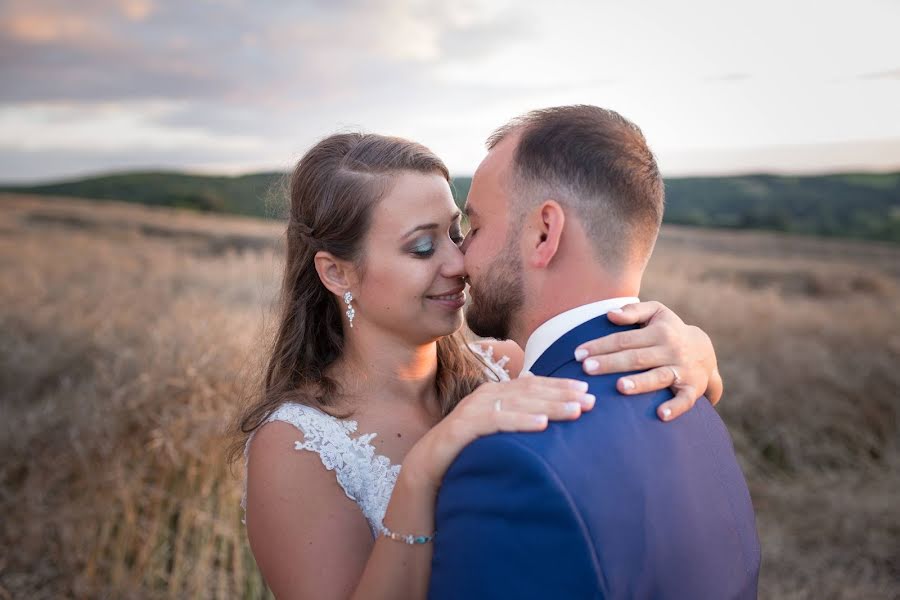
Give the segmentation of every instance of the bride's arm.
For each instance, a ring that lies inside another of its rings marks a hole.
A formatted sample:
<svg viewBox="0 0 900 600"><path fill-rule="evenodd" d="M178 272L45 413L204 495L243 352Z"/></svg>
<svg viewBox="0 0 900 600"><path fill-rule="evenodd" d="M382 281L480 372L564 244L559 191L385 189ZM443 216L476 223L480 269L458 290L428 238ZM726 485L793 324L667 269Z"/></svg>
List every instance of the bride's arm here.
<svg viewBox="0 0 900 600"><path fill-rule="evenodd" d="M326 470L315 453L294 450L298 432L290 424L274 422L262 427L252 441L248 464L247 521L248 536L254 556L268 586L278 600L334 600L388 598L424 598L430 569L431 545L413 546L379 537L376 541L360 508L344 493L333 472ZM403 531L431 532L434 521L434 494L428 487L414 483L405 463L394 489L384 522ZM417 571L425 571L425 577L416 577Z"/></svg>
<svg viewBox="0 0 900 600"><path fill-rule="evenodd" d="M373 543L372 536L365 518L357 505L344 493L333 472L325 469L319 456L315 452L294 450L295 441L304 437L293 425L276 421L262 426L252 439L247 468L247 502L246 519L249 542L258 566L272 592L279 600L320 598L345 600L351 596L368 559Z"/></svg>
<svg viewBox="0 0 900 600"><path fill-rule="evenodd" d="M659 406L658 413L660 418L667 421L673 420L688 411L701 396L705 395L714 406L723 395L723 382L718 369L716 353L709 336L700 328L686 324L670 309L658 302L651 301L627 305L619 312L608 312L608 318L617 325L642 325L641 329L616 333L583 344L579 347L588 353L581 357L585 372L592 374L620 373L638 371L642 373L620 377L616 387L622 394L630 395L672 388L675 398ZM511 378L517 378L523 362L523 351L513 341L482 340L479 344L486 349L490 346L495 359L505 356L510 358L506 368Z"/></svg>
<svg viewBox="0 0 900 600"><path fill-rule="evenodd" d="M408 452L385 515L384 524L391 531L402 535L429 536L433 534L435 501L444 474L461 450L477 438L501 431L540 431L546 428L548 420L572 420L593 407L593 397L584 396L588 385L574 380L537 377L528 377L509 382L484 384L460 402L447 417L423 436ZM433 547L431 543L411 545L379 536L353 598L384 599L404 598L423 599L427 597ZM566 411L564 407L567 403L578 410ZM495 410L499 401L502 411Z"/></svg>
<svg viewBox="0 0 900 600"><path fill-rule="evenodd" d="M373 542L367 522L354 502L347 497L331 472L325 470L316 454L293 450L299 433L291 425L275 422L263 426L252 440L248 466L247 525L251 548L268 585L278 599L364 599L426 598L433 549L430 543L412 545L380 536ZM461 401L454 411L422 437L407 453L387 509L383 524L394 533L426 536L433 534L435 498L444 473L461 449L478 437L501 431L538 431L546 428L548 420L572 420L594 405L585 395L586 385L572 380L529 377L510 382L485 384ZM494 409L499 399L503 410Z"/></svg>

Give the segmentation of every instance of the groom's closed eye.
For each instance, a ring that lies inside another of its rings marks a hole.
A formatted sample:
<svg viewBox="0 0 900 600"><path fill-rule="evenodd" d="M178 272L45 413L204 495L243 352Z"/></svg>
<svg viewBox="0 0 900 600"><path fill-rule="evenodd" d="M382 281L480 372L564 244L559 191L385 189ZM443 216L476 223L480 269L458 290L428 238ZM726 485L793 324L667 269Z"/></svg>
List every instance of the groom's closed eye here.
<svg viewBox="0 0 900 600"><path fill-rule="evenodd" d="M450 238L458 247L465 241L465 237L462 233L462 231L458 223L451 228L450 233Z"/></svg>
<svg viewBox="0 0 900 600"><path fill-rule="evenodd" d="M471 240L477 232L477 228L470 228L470 229L463 240L460 247L464 254Z"/></svg>

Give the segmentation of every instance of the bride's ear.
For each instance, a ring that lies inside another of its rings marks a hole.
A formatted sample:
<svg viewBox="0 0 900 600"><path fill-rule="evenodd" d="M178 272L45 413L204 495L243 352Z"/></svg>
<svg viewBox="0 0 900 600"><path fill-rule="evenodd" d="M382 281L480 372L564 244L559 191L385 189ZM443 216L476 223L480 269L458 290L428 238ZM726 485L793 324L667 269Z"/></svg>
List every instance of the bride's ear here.
<svg viewBox="0 0 900 600"><path fill-rule="evenodd" d="M351 290L356 283L355 269L351 263L337 258L329 252L320 251L315 254L314 261L315 267L319 277L324 286L335 295L339 297L343 296L344 292Z"/></svg>

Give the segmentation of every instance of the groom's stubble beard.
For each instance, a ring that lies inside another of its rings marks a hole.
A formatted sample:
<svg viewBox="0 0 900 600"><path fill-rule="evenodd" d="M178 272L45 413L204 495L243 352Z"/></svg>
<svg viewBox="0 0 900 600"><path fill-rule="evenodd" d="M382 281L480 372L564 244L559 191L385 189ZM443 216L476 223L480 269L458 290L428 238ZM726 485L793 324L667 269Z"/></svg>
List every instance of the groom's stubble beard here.
<svg viewBox="0 0 900 600"><path fill-rule="evenodd" d="M466 321L470 330L478 336L503 340L510 339L510 331L513 318L524 306L524 286L521 260L516 250L516 237L511 235L504 249L483 272L476 286L470 279L472 290L472 299L465 312Z"/></svg>

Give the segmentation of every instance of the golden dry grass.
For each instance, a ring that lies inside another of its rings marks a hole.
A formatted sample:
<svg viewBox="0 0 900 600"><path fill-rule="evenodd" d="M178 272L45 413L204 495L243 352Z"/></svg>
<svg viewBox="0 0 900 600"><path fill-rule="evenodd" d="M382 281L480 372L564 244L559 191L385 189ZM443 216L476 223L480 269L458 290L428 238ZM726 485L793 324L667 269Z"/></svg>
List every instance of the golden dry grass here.
<svg viewBox="0 0 900 600"><path fill-rule="evenodd" d="M240 521L240 480L225 466L223 432L259 366L260 349L279 270L279 224L124 205L6 195L0 198L0 453L0 598L108 597L113 598L264 597L266 593L250 556ZM893 246L666 227L646 277L642 297L660 299L713 337L727 384L720 410L730 428L754 497L764 555L761 588L762 598L872 598L897 596L900 585L900 463L897 443L900 405L900 248Z"/></svg>

